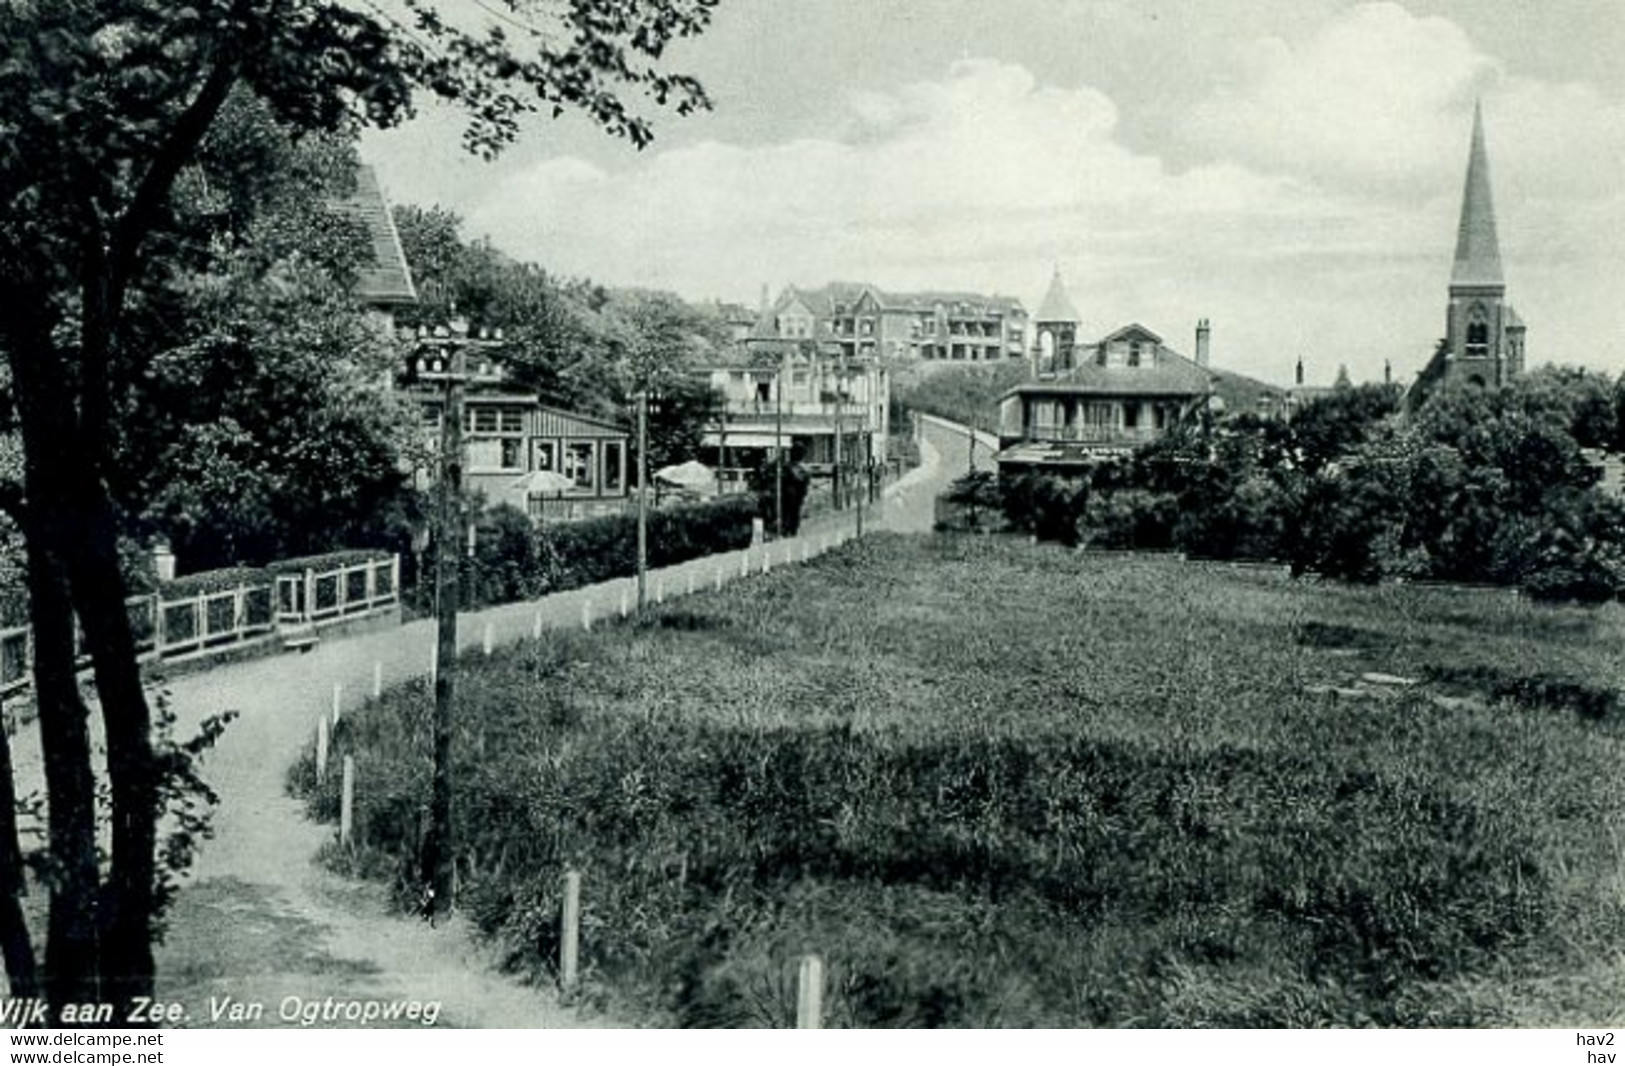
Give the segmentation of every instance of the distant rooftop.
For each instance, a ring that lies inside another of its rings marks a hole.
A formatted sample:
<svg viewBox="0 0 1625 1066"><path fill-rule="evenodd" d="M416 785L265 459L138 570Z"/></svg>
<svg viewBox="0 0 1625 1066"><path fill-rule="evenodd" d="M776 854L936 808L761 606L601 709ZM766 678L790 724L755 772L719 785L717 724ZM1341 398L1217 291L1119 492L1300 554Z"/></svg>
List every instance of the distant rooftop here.
<svg viewBox="0 0 1625 1066"><path fill-rule="evenodd" d="M373 169L369 166L358 166L356 173L356 190L340 207L365 226L371 242L372 262L358 270L354 293L366 303L383 306L416 303L418 297L392 216Z"/></svg>

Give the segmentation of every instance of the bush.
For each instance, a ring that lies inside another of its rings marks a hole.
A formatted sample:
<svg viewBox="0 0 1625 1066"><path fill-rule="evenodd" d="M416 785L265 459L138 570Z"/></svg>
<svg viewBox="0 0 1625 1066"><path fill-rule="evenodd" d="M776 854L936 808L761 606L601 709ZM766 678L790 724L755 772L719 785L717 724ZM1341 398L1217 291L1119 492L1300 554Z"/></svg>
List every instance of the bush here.
<svg viewBox="0 0 1625 1066"><path fill-rule="evenodd" d="M475 554L469 565L470 575L465 587L471 589L474 605L510 603L534 598L559 588L562 584L563 568L549 539L540 527L512 505L503 505L484 511L476 527Z"/></svg>
<svg viewBox="0 0 1625 1066"><path fill-rule="evenodd" d="M264 568L275 574L287 574L311 570L319 573L357 565L390 557L392 553L375 549L354 549L336 551L276 561Z"/></svg>
<svg viewBox="0 0 1625 1066"><path fill-rule="evenodd" d="M253 567L235 567L186 575L173 581L161 584L158 589L159 597L165 601L181 600L214 593L233 590L239 587L256 588L273 585L274 571Z"/></svg>
<svg viewBox="0 0 1625 1066"><path fill-rule="evenodd" d="M1026 474L1001 482L1001 500L1006 520L1012 529L1028 532L1045 541L1056 541L1072 547L1078 543L1078 519L1087 503L1090 494L1086 485L1051 476Z"/></svg>
<svg viewBox="0 0 1625 1066"><path fill-rule="evenodd" d="M567 522L534 524L515 508L504 506L486 511L477 530L476 555L466 587L479 606L515 602L545 594L631 576L636 573L637 520L634 514L617 514ZM730 496L719 499L651 509L648 516L648 564L653 569L716 553L750 546L756 501L748 496Z"/></svg>
<svg viewBox="0 0 1625 1066"><path fill-rule="evenodd" d="M1171 495L1140 490L1123 490L1091 495L1078 519L1078 540L1088 546L1113 549L1166 550L1173 546L1174 530L1178 515L1177 502Z"/></svg>

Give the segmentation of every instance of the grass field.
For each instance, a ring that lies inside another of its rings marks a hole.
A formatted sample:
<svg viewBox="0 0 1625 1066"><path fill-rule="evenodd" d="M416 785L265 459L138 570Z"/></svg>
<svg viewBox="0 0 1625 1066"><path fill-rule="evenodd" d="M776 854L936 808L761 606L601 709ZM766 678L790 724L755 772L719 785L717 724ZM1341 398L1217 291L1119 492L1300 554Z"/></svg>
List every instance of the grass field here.
<svg viewBox="0 0 1625 1066"><path fill-rule="evenodd" d="M471 664L464 676L458 779L466 906L519 970L540 978L552 972L561 871L582 869L589 992L652 1022L694 1025L788 1024L797 956L813 950L827 959L829 1023L859 1025L1597 1024L1620 1010L1616 952L1625 928L1620 821L1625 622L1619 610L1542 609L1501 592L1341 587L1163 560L1080 555L996 539L875 537L818 560L655 610L644 622L567 635ZM418 685L346 719L334 742L359 763L359 871L394 878L415 843L427 790L428 697ZM291 774L321 817L335 816L335 786L315 791L308 757Z"/></svg>

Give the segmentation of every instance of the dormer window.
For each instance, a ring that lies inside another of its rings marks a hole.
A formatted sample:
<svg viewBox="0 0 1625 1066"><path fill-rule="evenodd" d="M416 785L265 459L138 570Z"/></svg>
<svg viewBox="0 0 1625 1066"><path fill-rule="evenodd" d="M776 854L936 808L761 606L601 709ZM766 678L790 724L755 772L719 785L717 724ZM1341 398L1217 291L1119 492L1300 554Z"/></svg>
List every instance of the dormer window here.
<svg viewBox="0 0 1625 1066"><path fill-rule="evenodd" d="M1135 341L1130 343L1127 359L1127 365L1130 367L1140 367L1142 359L1142 346L1140 341Z"/></svg>

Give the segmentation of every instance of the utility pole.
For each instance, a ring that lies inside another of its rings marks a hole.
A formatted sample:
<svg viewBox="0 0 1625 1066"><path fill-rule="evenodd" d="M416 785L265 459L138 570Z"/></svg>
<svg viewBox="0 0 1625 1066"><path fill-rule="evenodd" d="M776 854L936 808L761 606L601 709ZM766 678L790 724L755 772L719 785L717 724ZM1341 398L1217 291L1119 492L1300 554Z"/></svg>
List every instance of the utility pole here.
<svg viewBox="0 0 1625 1066"><path fill-rule="evenodd" d="M845 358L844 351L837 360L835 429L834 442L834 456L832 480L832 490L834 507L838 510L842 505L841 493L843 474L843 452L842 443L843 431Z"/></svg>
<svg viewBox="0 0 1625 1066"><path fill-rule="evenodd" d="M859 539L863 536L864 506L868 488L866 483L859 486L856 496L856 534ZM866 480L868 473L868 462L867 458L868 450L872 445L872 437L866 437L864 431L869 421L866 415L859 423L859 440L864 442L864 455L860 460L863 464Z"/></svg>
<svg viewBox="0 0 1625 1066"><path fill-rule="evenodd" d="M719 459L717 471L717 477L718 495L725 495L724 480L727 469L727 444L726 440L727 428L727 417L726 400L724 400L723 408L719 415Z"/></svg>
<svg viewBox="0 0 1625 1066"><path fill-rule="evenodd" d="M970 525L974 527L978 526L978 518L976 504L974 476L976 472L975 460L976 438L976 431L974 425L967 425L968 449L968 457L967 478L972 479L968 483L970 490Z"/></svg>
<svg viewBox="0 0 1625 1066"><path fill-rule="evenodd" d="M640 618L644 610L646 601L647 569L647 498L648 464L647 456L648 438L647 428L648 414L648 392L645 387L637 393L638 479L637 514L637 556L636 565L637 607Z"/></svg>
<svg viewBox="0 0 1625 1066"><path fill-rule="evenodd" d="M783 483L784 461L783 430L783 391L787 375L788 358L781 364L775 389L775 539L783 540Z"/></svg>
<svg viewBox="0 0 1625 1066"><path fill-rule="evenodd" d="M435 676L435 705L432 725L433 755L429 830L424 840L421 858L421 879L434 893L429 905L436 914L448 912L454 903L456 849L453 837L451 760L457 668L457 615L460 585L459 558L462 538L458 535L463 457L462 427L464 387L467 382L501 380L486 364L475 374L468 372L468 349L500 344L500 335L473 340L468 335L466 322L455 321L451 331L427 340L416 361L419 380L442 382L441 472L438 481L439 534L436 539L437 652Z"/></svg>

